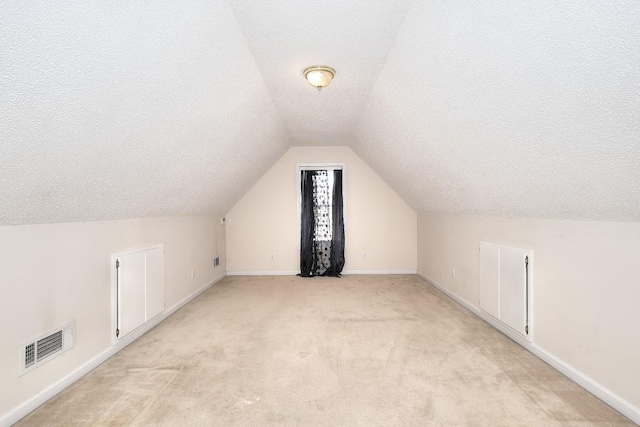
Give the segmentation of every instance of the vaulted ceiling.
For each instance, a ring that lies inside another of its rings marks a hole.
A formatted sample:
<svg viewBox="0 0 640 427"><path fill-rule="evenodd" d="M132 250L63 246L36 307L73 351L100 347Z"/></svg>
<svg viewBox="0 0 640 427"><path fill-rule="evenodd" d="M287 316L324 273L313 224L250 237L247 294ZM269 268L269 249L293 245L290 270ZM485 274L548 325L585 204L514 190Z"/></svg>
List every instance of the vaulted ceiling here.
<svg viewBox="0 0 640 427"><path fill-rule="evenodd" d="M227 0L133 2L97 0L93 2L0 2L0 225L225 212L292 145L349 145L375 169L416 211L532 217L640 221L640 4L636 1L529 2L492 0L483 2L384 0L269 1ZM319 94L302 79L302 69L318 62L337 69L335 81Z"/></svg>

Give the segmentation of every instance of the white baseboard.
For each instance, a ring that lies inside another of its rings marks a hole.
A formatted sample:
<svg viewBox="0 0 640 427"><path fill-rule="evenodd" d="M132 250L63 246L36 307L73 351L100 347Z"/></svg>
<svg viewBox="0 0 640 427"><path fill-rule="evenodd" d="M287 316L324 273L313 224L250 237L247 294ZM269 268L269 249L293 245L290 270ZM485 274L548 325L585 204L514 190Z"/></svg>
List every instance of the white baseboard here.
<svg viewBox="0 0 640 427"><path fill-rule="evenodd" d="M348 275L360 274L365 275L379 275L402 274L416 274L416 270L344 270L341 274ZM228 271L226 275L232 276L243 275L248 276L263 275L267 276L276 275L297 275L300 271Z"/></svg>
<svg viewBox="0 0 640 427"><path fill-rule="evenodd" d="M11 426L72 384L116 354L181 308L195 298L225 277L223 273L221 276L186 297L173 306L121 339L117 344L110 347L106 350L31 398L27 400L8 412L0 416L0 427Z"/></svg>
<svg viewBox="0 0 640 427"><path fill-rule="evenodd" d="M279 276L286 276L295 275L299 273L299 271L228 271L226 275L233 276L274 276L272 275Z"/></svg>
<svg viewBox="0 0 640 427"><path fill-rule="evenodd" d="M527 340L483 311L478 307L455 294L423 273L418 270L417 275L458 303L503 333L533 354L572 380L613 408L637 424L640 424L640 409L593 379L546 350Z"/></svg>
<svg viewBox="0 0 640 427"><path fill-rule="evenodd" d="M386 275L407 274L411 274L415 275L417 270L343 270L342 274L347 275Z"/></svg>

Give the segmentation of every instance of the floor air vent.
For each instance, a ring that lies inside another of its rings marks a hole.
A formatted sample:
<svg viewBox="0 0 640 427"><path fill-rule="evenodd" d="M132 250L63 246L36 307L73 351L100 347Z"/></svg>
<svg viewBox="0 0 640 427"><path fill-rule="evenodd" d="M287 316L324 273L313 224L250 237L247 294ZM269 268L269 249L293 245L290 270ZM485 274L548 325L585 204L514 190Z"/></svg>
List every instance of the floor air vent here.
<svg viewBox="0 0 640 427"><path fill-rule="evenodd" d="M21 348L21 358L23 363L21 365L21 374L28 372L43 363L54 358L56 356L73 347L74 343L74 326L72 321L62 327L40 336L34 339L22 343Z"/></svg>

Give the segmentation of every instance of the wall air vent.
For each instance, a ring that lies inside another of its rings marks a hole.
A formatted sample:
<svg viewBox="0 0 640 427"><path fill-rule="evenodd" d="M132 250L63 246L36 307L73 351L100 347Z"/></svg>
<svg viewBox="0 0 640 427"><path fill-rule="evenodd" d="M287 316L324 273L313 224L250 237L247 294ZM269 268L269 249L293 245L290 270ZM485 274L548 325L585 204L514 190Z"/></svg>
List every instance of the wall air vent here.
<svg viewBox="0 0 640 427"><path fill-rule="evenodd" d="M74 343L74 323L71 322L63 326L33 339L26 341L21 344L21 375L26 373L45 362L52 359L56 356L73 347Z"/></svg>

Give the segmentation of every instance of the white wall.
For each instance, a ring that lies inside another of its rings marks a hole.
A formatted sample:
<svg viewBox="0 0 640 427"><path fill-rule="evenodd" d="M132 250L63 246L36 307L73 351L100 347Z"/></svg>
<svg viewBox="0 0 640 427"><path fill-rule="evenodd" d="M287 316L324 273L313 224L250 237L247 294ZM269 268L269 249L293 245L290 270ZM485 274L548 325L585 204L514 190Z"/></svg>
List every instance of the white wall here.
<svg viewBox="0 0 640 427"><path fill-rule="evenodd" d="M417 214L368 167L350 148L342 146L321 147L320 146L291 147L283 156L243 197L227 214L227 251L229 272L299 272L298 201L297 163L345 163L344 182L345 212L345 270L415 270L417 253ZM363 258L362 253L367 251L367 259ZM272 253L276 259L271 260Z"/></svg>
<svg viewBox="0 0 640 427"><path fill-rule="evenodd" d="M165 250L165 296L167 310L224 273L224 228L217 217L200 216L195 217L155 218L99 222L71 223L0 227L0 390L0 418L21 403L31 398L111 347L111 253L164 242ZM19 376L19 344L70 321L75 320L75 347L23 376ZM221 266L213 269L214 255L221 255ZM191 279L190 270L195 269L195 278Z"/></svg>
<svg viewBox="0 0 640 427"><path fill-rule="evenodd" d="M418 270L433 281L475 306L479 306L479 242L483 240L534 249L533 280L533 337L535 345L565 362L637 407L640 407L640 370L638 366L640 353L640 223L630 223L521 219L471 216L436 216L420 214L418 224ZM452 278L452 267L456 267L456 279Z"/></svg>

